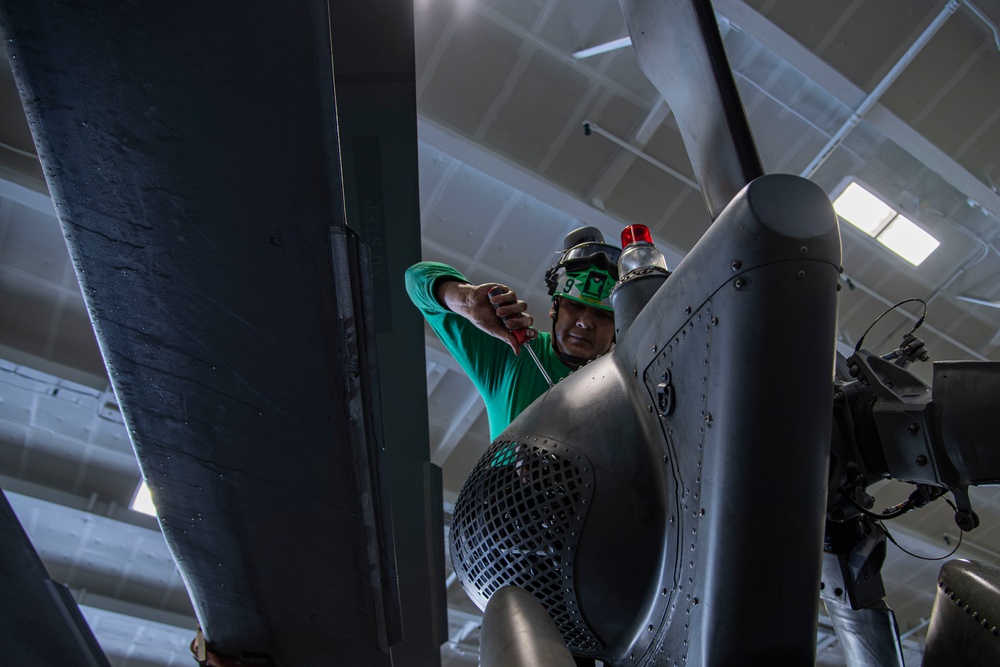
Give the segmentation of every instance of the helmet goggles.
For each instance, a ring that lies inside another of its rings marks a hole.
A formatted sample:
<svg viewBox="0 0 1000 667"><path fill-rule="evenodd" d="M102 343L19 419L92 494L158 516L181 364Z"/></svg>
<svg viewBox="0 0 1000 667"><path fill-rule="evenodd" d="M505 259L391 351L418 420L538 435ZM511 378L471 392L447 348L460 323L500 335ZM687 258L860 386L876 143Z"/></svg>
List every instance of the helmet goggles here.
<svg viewBox="0 0 1000 667"><path fill-rule="evenodd" d="M584 243L565 250L561 254L558 260L555 264L568 270L572 271L595 263L602 268L617 267L617 262L622 249L603 243Z"/></svg>
<svg viewBox="0 0 1000 667"><path fill-rule="evenodd" d="M610 294L618 278L617 261L621 252L619 248L607 244L590 242L577 245L563 251L546 274L546 283L550 295L568 298L586 305L611 311Z"/></svg>

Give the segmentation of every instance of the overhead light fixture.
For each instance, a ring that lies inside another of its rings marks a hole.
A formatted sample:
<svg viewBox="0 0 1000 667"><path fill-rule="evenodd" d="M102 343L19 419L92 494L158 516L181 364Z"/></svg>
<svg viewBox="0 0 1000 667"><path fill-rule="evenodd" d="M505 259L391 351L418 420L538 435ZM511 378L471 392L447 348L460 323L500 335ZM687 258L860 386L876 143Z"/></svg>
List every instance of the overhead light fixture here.
<svg viewBox="0 0 1000 667"><path fill-rule="evenodd" d="M940 242L913 222L898 214L884 229L877 237L878 241L908 261L916 267L920 264L939 246Z"/></svg>
<svg viewBox="0 0 1000 667"><path fill-rule="evenodd" d="M150 491L145 481L142 481L138 486L131 502L130 509L134 511L156 517L157 515L156 509L153 503Z"/></svg>
<svg viewBox="0 0 1000 667"><path fill-rule="evenodd" d="M582 59L620 49L631 45L631 38L628 36L610 41L599 45L574 52L572 55L575 59Z"/></svg>
<svg viewBox="0 0 1000 667"><path fill-rule="evenodd" d="M856 182L852 182L834 202L834 209L839 216L874 238L896 214L894 210Z"/></svg>
<svg viewBox="0 0 1000 667"><path fill-rule="evenodd" d="M883 245L913 265L918 267L941 243L912 221L898 214L896 210L856 182L852 181L837 198L834 202L834 209L841 218L877 240Z"/></svg>

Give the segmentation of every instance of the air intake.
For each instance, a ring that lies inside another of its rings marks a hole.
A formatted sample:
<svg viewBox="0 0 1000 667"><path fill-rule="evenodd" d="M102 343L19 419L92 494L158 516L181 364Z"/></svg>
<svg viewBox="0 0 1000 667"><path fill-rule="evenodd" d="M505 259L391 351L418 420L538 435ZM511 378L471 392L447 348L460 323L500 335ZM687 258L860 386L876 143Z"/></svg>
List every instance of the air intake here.
<svg viewBox="0 0 1000 667"><path fill-rule="evenodd" d="M558 627L569 649L578 653L602 650L603 646L581 615L575 591L573 565L580 534L593 496L594 478L592 466L586 457L569 446L552 440L532 437L522 439L507 432L506 437L495 441L480 460L460 492L453 515L451 552L454 568L464 588L479 607L483 609L494 592L507 585L516 585L533 594L543 605Z"/></svg>

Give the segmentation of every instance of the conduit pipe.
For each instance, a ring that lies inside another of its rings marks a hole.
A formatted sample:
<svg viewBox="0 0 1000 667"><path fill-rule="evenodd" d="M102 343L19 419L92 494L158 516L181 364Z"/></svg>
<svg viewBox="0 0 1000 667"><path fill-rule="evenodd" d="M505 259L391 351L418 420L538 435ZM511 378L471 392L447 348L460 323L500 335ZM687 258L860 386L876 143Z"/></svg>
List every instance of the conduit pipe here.
<svg viewBox="0 0 1000 667"><path fill-rule="evenodd" d="M893 83L943 25L946 20L957 10L960 4L960 0L950 0L934 19L862 102L804 170L799 174L805 178L811 178L836 148L840 146L850 132L874 106Z"/></svg>
<svg viewBox="0 0 1000 667"><path fill-rule="evenodd" d="M606 138L622 148L669 174L697 191L701 191L700 186L696 182L672 168L650 156L631 144L611 133L605 130L591 121L585 120L583 123L584 133L589 136L592 133L596 133Z"/></svg>

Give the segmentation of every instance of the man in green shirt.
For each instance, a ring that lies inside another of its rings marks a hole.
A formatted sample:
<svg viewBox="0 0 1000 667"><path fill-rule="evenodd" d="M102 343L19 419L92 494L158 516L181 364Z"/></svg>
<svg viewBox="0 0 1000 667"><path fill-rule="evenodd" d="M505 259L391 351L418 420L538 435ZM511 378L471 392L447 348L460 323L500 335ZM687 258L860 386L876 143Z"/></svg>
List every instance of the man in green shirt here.
<svg viewBox="0 0 1000 667"><path fill-rule="evenodd" d="M406 271L406 287L411 299L420 310L442 342L472 380L485 402L490 425L491 439L495 439L517 415L549 388L547 380L528 354L523 354L513 331L525 329L533 351L553 382L557 382L584 364L609 351L614 343L614 320L609 295L618 277L617 260L620 250L604 243L600 230L586 226L567 235L562 253L546 274L546 283L553 298L549 315L553 323L552 333L531 330L534 318L527 313L527 304L505 286L492 283L473 285L457 269L435 262L420 262ZM498 285L504 292L491 298L489 292Z"/></svg>

